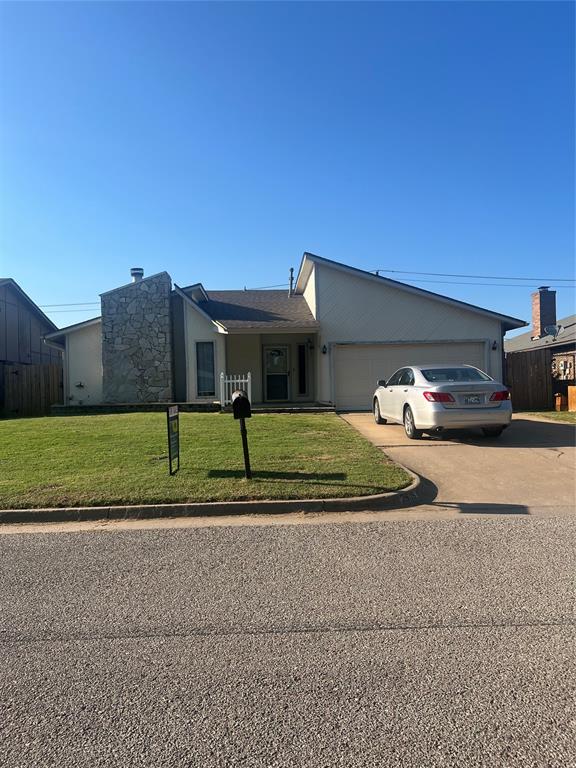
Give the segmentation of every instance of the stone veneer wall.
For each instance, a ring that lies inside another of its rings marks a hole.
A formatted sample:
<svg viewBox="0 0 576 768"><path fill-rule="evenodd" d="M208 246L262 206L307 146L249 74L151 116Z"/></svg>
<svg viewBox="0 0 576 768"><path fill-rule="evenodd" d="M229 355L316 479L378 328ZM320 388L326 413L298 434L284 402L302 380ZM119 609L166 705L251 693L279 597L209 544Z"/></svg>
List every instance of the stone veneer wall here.
<svg viewBox="0 0 576 768"><path fill-rule="evenodd" d="M170 311L171 277L165 271L101 295L102 328L103 398L105 403L123 403L171 401L173 397L172 374L172 349Z"/></svg>

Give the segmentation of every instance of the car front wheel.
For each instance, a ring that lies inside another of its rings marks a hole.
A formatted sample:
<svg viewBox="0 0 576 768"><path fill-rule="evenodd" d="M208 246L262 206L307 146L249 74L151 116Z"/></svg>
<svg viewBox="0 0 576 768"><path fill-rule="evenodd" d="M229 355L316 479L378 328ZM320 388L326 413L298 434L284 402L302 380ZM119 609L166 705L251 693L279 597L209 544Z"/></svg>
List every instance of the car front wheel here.
<svg viewBox="0 0 576 768"><path fill-rule="evenodd" d="M421 430L416 429L413 414L411 409L408 405L404 412L404 426L406 435L410 439L417 439L421 438L422 434Z"/></svg>
<svg viewBox="0 0 576 768"><path fill-rule="evenodd" d="M380 412L379 403L376 397L373 404L373 411L374 419L376 424L385 424L386 420L381 416Z"/></svg>

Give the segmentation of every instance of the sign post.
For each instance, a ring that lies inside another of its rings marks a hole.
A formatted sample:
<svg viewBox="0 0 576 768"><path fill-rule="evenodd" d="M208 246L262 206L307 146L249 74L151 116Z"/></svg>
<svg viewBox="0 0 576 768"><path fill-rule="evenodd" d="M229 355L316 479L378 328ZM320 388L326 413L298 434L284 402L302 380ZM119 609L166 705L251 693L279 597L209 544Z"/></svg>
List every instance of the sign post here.
<svg viewBox="0 0 576 768"><path fill-rule="evenodd" d="M169 406L167 410L168 449L169 455L169 474L173 475L180 469L179 454L179 413L178 406ZM177 466L174 470L173 464L176 462Z"/></svg>

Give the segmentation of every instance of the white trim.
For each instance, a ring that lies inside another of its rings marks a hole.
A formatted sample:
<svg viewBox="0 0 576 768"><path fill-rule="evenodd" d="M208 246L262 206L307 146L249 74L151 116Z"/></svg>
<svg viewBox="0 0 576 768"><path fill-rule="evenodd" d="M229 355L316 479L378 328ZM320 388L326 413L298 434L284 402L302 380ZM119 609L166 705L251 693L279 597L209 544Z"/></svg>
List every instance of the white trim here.
<svg viewBox="0 0 576 768"><path fill-rule="evenodd" d="M504 321L513 326L507 330L525 327L529 324L512 317L478 307L449 297L416 287L379 275L374 275L369 272L305 252L303 258L296 283L295 291L299 294L302 292L298 284L306 260L318 264L380 284L426 298L442 302L476 314L484 315Z"/></svg>
<svg viewBox="0 0 576 768"><path fill-rule="evenodd" d="M193 381L194 385L195 400L200 401L214 401L217 396L217 371L219 367L217 364L217 356L218 352L215 339L209 339L195 338L193 342L194 352L194 377ZM214 395L204 395L200 396L198 392L198 373L197 350L198 343L208 343L212 344L213 350L214 386Z"/></svg>
<svg viewBox="0 0 576 768"><path fill-rule="evenodd" d="M313 270L314 264L313 260L308 258L308 254L304 253L296 280L294 286L294 293L303 294L305 290ZM300 278L301 274L303 274L304 266L310 264L310 268L303 277L303 285L299 290L298 285Z"/></svg>
<svg viewBox="0 0 576 768"><path fill-rule="evenodd" d="M81 329L101 322L101 317L97 317L92 319L75 324L44 335L43 338L46 340L56 338L60 336L65 336L71 333Z"/></svg>
<svg viewBox="0 0 576 768"><path fill-rule="evenodd" d="M207 293L202 284L202 283L198 282L189 286L186 286L180 289L184 291L184 292L188 291L192 291L199 290L203 296L205 301L209 301L209 297Z"/></svg>
<svg viewBox="0 0 576 768"><path fill-rule="evenodd" d="M314 325L305 327L299 326L279 328L271 324L270 327L256 327L238 328L228 328L226 332L231 336L236 335L252 335L256 334L269 335L294 334L307 334L318 333L320 329L320 323L315 323Z"/></svg>
<svg viewBox="0 0 576 768"><path fill-rule="evenodd" d="M65 346L56 343L49 340L44 336L40 338L42 338L42 342L47 346L51 348L55 349L61 352L64 350Z"/></svg>
<svg viewBox="0 0 576 768"><path fill-rule="evenodd" d="M203 317L206 319L216 327L219 333L228 334L228 329L220 323L212 318L192 299L178 286L174 283L174 291Z"/></svg>
<svg viewBox="0 0 576 768"><path fill-rule="evenodd" d="M457 338L449 339L406 340L388 340L356 341L331 341L328 346L366 345L394 345L398 346L407 345L435 344L474 343L488 343L488 338L465 338L461 339Z"/></svg>

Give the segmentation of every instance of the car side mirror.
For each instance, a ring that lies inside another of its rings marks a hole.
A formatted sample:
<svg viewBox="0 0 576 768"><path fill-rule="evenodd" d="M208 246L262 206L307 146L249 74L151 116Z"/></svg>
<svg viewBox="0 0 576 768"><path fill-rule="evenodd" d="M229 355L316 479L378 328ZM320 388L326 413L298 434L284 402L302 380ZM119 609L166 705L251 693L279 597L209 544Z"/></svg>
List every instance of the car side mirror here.
<svg viewBox="0 0 576 768"><path fill-rule="evenodd" d="M386 380L382 379L379 379L377 382L377 386L386 387L387 385Z"/></svg>

